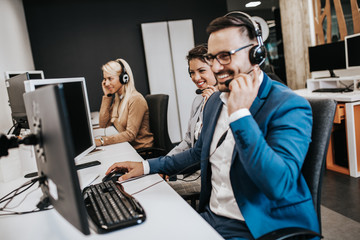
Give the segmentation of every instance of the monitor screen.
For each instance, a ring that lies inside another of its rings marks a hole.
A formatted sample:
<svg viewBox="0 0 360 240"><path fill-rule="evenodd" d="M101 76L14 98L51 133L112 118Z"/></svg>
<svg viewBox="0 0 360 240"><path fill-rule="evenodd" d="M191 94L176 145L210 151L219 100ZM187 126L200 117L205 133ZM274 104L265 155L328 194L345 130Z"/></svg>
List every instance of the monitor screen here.
<svg viewBox="0 0 360 240"><path fill-rule="evenodd" d="M352 35L350 35L345 37L346 60L346 67L347 69L356 68L360 68L360 33Z"/></svg>
<svg viewBox="0 0 360 240"><path fill-rule="evenodd" d="M42 70L30 70L28 71L6 71L5 74L5 79L9 79L10 78L24 73L28 73L29 75L29 79L44 79L44 74Z"/></svg>
<svg viewBox="0 0 360 240"><path fill-rule="evenodd" d="M23 97L22 96L25 92L24 81L29 79L29 73L23 73L10 78L4 81L6 85L11 113L13 124L14 129L12 133L17 136L19 135L22 128L27 129L29 128L26 113Z"/></svg>
<svg viewBox="0 0 360 240"><path fill-rule="evenodd" d="M44 195L44 199L48 199L51 205L70 223L84 234L90 234L89 226L87 215L73 158L74 152L73 141L70 129L70 112L68 112L65 97L65 90L61 84L43 87L32 92L26 93L24 95L26 110L32 132L37 136L38 142L35 146L35 152L38 169L38 175L45 178L39 182Z"/></svg>
<svg viewBox="0 0 360 240"><path fill-rule="evenodd" d="M93 131L91 123L91 117L86 87L85 78L61 78L59 79L55 79L33 80L25 81L25 91L29 92L47 85L56 84L62 83L64 91L65 96L65 100L69 114L72 138L73 140L75 153L74 160L77 161L82 158L96 147L93 135Z"/></svg>
<svg viewBox="0 0 360 240"><path fill-rule="evenodd" d="M333 70L338 69L346 69L345 50L345 45L344 41L339 41L337 42L310 47L309 48L309 58L310 72L317 71L322 71L326 70L330 71L331 77L335 77L334 76Z"/></svg>

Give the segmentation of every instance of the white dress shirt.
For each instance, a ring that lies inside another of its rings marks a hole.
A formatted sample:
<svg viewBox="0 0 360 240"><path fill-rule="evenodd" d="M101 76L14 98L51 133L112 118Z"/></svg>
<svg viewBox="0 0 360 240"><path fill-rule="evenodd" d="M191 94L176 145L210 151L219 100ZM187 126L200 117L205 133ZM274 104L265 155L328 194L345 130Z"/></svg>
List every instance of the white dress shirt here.
<svg viewBox="0 0 360 240"><path fill-rule="evenodd" d="M230 180L230 166L235 143L233 135L229 127L230 120L228 114L227 104L228 93L222 93L220 97L224 104L221 111L215 130L212 142L210 148L210 163L212 175L211 176L211 183L212 187L210 199L210 208L215 214L233 219L244 220L244 219L236 202ZM217 148L216 147L221 137L227 130L226 137L222 144ZM247 115L248 110L247 109L242 111Z"/></svg>

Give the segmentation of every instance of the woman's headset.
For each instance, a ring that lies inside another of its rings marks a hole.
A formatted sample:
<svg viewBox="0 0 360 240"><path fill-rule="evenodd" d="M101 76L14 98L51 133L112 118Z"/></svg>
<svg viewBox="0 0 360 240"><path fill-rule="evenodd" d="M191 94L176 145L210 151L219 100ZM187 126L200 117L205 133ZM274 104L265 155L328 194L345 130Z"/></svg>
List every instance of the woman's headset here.
<svg viewBox="0 0 360 240"><path fill-rule="evenodd" d="M265 61L267 53L264 45L263 42L261 29L260 29L258 24L247 14L243 12L237 11L233 11L226 14L225 17L233 17L241 20L243 23L238 26L246 26L249 28L254 30L256 39L257 39L258 45L252 47L249 52L249 59L251 63L251 64L255 65L256 64L261 65Z"/></svg>
<svg viewBox="0 0 360 240"><path fill-rule="evenodd" d="M124 66L124 65L121 60L117 60L116 63L117 61L120 65L122 69L122 71L120 75L119 74L119 79L120 83L124 85L125 84L129 82L129 78L130 78Z"/></svg>

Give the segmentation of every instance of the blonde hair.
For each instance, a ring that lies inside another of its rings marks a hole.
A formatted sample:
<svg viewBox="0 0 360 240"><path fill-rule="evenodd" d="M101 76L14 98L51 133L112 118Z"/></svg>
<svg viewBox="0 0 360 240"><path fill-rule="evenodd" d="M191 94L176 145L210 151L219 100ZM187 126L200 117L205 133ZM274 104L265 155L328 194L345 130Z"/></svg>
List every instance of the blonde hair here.
<svg viewBox="0 0 360 240"><path fill-rule="evenodd" d="M119 58L115 60L112 60L108 62L102 66L102 71L108 73L109 75L116 76L120 76L120 75L123 71L123 70L119 62L120 60L122 64L123 64L127 74L129 75L129 81L125 84L123 84L122 99L120 99L119 93L115 93L115 99L114 106L112 114L112 123L114 120L113 118L120 118L120 116L128 102L131 96L133 91L136 91L133 74L131 69L129 65L124 59Z"/></svg>

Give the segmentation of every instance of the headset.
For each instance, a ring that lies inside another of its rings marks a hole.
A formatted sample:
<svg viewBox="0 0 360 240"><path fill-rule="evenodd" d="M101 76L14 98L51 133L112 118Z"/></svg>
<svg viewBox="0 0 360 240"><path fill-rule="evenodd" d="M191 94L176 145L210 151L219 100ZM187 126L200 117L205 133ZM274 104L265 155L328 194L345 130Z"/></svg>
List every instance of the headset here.
<svg viewBox="0 0 360 240"><path fill-rule="evenodd" d="M122 69L122 71L120 75L119 76L119 80L122 85L123 85L129 82L130 77L129 77L128 73L127 73L125 68L124 65L121 60L117 60L116 63L117 61L120 65Z"/></svg>
<svg viewBox="0 0 360 240"><path fill-rule="evenodd" d="M251 63L251 64L255 65L256 64L261 65L265 61L267 53L264 45L263 42L261 29L260 29L258 24L247 14L243 12L237 11L233 11L228 13L223 17L233 17L239 19L244 23L238 25L241 26L246 26L251 29L254 29L256 38L258 43L258 45L252 47L249 52L249 59Z"/></svg>

